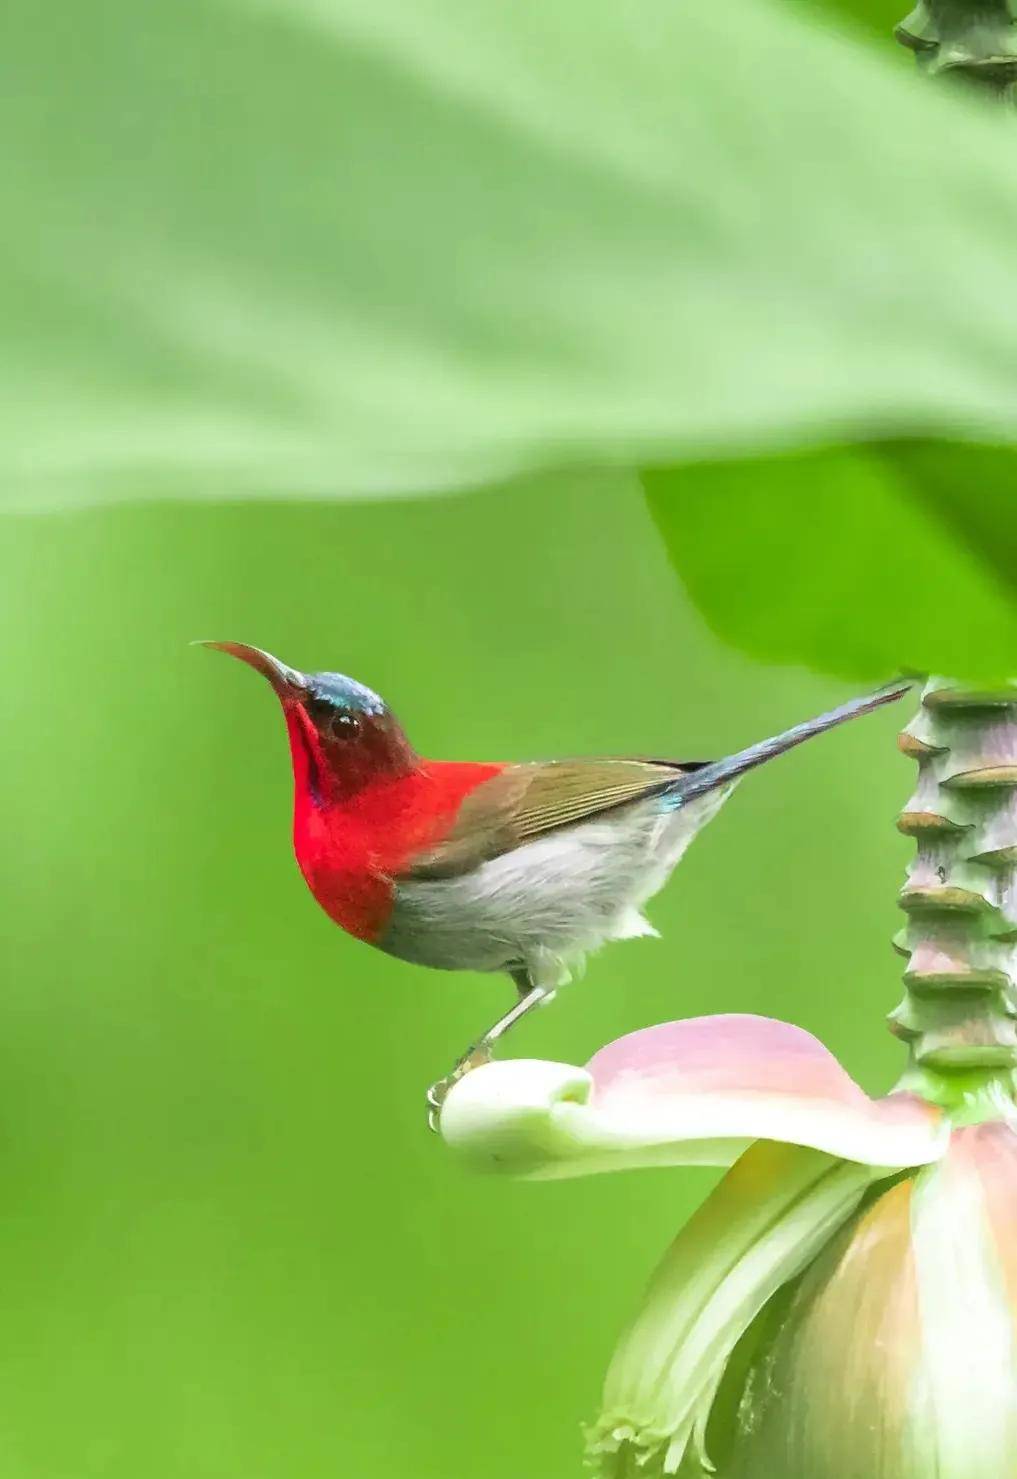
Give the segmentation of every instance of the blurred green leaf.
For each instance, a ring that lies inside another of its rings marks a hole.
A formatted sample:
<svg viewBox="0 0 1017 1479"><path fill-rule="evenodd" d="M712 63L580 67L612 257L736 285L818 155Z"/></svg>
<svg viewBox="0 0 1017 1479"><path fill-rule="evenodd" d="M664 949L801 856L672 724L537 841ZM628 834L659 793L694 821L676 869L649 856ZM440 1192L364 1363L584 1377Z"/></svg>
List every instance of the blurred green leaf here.
<svg viewBox="0 0 1017 1479"><path fill-rule="evenodd" d="M9 1479L582 1479L579 1423L594 1401L610 1351L662 1249L708 1188L705 1171L514 1187L459 1172L422 1125L422 1089L511 999L507 981L417 969L345 937L312 902L292 859L287 737L270 693L239 667L186 645L198 635L246 636L307 667L337 667L361 677L391 700L424 754L463 758L621 752L699 756L722 753L832 705L844 692L828 679L753 665L711 639L678 588L631 479L609 473L540 480L504 494L399 502L93 508L55 519L6 518L0 545L0 619L6 636L1 735L0 1124L2 1131L0 1474ZM587 976L519 1029L512 1053L579 1063L608 1040L651 1022L724 1010L788 1016L824 1039L869 1091L880 1092L900 1074L901 1048L881 1024L899 994L892 903L909 845L889 824L913 777L892 743L905 709L894 705L764 768L744 783L651 909L663 938L619 944L591 961Z"/></svg>
<svg viewBox="0 0 1017 1479"><path fill-rule="evenodd" d="M901 20L911 7L910 0L902 0L898 5L892 0L815 0L817 6L842 20L855 24L860 34L868 33L877 45L883 48L892 40L895 24ZM914 70L914 56L901 50L899 54L899 64Z"/></svg>
<svg viewBox="0 0 1017 1479"><path fill-rule="evenodd" d="M667 462L839 435L967 429L1008 441L1017 429L1017 220L1012 139L972 103L921 87L895 54L822 30L818 18L756 0L690 6L670 0L468 0L180 0L171 7L102 0L87 8L8 0L4 17L5 86L0 97L6 203L0 312L5 322L0 473L8 500L61 502L158 494L367 494L477 483L552 464Z"/></svg>
<svg viewBox="0 0 1017 1479"><path fill-rule="evenodd" d="M651 506L675 566L714 632L758 659L800 663L851 678L880 679L906 668L991 680L1011 677L1017 667L1017 458L1011 450L929 442L831 448L652 472L643 478Z"/></svg>
<svg viewBox="0 0 1017 1479"><path fill-rule="evenodd" d="M903 442L881 448L881 453L905 484L935 513L954 540L997 576L1000 585L1006 588L1012 601L1017 595L1017 454L1006 448L931 442ZM1017 657L1011 626L1004 617L995 647L998 652L1008 654L1009 667L997 671L1012 674Z"/></svg>

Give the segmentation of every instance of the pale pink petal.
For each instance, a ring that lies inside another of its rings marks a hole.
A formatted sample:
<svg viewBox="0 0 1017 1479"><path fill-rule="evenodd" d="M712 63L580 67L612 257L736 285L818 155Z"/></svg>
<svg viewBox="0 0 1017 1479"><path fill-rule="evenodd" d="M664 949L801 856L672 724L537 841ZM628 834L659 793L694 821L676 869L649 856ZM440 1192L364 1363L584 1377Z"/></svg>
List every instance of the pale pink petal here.
<svg viewBox="0 0 1017 1479"><path fill-rule="evenodd" d="M754 1014L719 1014L663 1023L630 1033L598 1051L586 1066L594 1081L597 1102L605 1107L612 1099L634 1101L643 1097L741 1089L768 1093L786 1089L790 1081L800 1093L857 1103L868 1098L825 1046L808 1031L786 1022Z"/></svg>
<svg viewBox="0 0 1017 1479"><path fill-rule="evenodd" d="M712 1136L751 1134L754 1139L772 1139L814 1147L843 1158L876 1165L899 1166L924 1164L937 1158L944 1148L946 1131L940 1112L914 1095L895 1094L875 1100L866 1095L823 1044L805 1030L778 1020L750 1014L726 1014L670 1022L638 1031L605 1047L586 1065L593 1082L590 1107L620 1127L639 1123L681 1136L708 1124Z"/></svg>
<svg viewBox="0 0 1017 1479"><path fill-rule="evenodd" d="M521 1060L489 1064L470 1073L453 1088L442 1110L441 1129L445 1139L479 1166L531 1176L571 1176L627 1167L684 1164L728 1165L754 1140L778 1141L810 1147L847 1160L879 1167L911 1167L936 1160L946 1144L947 1127L940 1112L914 1096L901 1094L871 1100L817 1040L799 1028L758 1016L726 1015L675 1022L633 1033L599 1052L584 1071L568 1065Z"/></svg>

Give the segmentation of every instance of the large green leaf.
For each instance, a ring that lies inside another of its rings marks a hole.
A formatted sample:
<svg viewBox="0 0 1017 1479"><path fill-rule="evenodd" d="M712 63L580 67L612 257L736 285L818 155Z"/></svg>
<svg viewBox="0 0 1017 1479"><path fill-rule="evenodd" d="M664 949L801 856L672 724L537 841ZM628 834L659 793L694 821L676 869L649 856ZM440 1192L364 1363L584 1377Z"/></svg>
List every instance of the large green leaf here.
<svg viewBox="0 0 1017 1479"><path fill-rule="evenodd" d="M5 149L1 485L8 500L59 502L146 494L373 493L475 483L554 463L672 461L839 433L972 427L1007 441L1017 432L1017 220L1012 139L973 104L920 86L888 40L885 55L765 0L512 0L178 0L171 6L100 0L89 6L6 0L0 130Z"/></svg>
<svg viewBox="0 0 1017 1479"><path fill-rule="evenodd" d="M675 566L713 630L757 659L800 663L845 676L877 680L903 668L951 673L970 679L1000 680L1017 673L1017 455L1008 449L927 442L840 447L651 472L644 477L652 509Z"/></svg>

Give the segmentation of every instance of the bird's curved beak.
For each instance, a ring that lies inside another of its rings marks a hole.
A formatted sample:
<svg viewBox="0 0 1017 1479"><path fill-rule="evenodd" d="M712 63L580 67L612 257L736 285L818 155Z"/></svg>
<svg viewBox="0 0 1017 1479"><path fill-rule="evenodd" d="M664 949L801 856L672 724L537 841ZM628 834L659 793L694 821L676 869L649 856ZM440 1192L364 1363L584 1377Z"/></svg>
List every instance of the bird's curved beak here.
<svg viewBox="0 0 1017 1479"><path fill-rule="evenodd" d="M298 699L307 695L307 680L304 674L279 660L264 650L240 642L200 640L192 645L201 645L224 652L243 661L267 678L280 698Z"/></svg>

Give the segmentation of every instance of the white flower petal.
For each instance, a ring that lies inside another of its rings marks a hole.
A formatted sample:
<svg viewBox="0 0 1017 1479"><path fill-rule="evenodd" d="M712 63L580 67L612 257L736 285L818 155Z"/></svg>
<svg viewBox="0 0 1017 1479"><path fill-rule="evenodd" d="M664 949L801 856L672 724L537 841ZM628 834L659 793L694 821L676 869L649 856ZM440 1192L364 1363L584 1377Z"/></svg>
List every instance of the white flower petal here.
<svg viewBox="0 0 1017 1479"><path fill-rule="evenodd" d="M715 1392L729 1355L764 1305L781 1286L798 1274L852 1212L876 1174L869 1167L838 1162L816 1151L759 1143L737 1163L678 1236L652 1282L641 1311L617 1349L605 1383L602 1414L587 1443L605 1479L623 1479L637 1466L651 1476L676 1473L692 1441L698 1446L700 1463L709 1462L702 1440Z"/></svg>
<svg viewBox="0 0 1017 1479"><path fill-rule="evenodd" d="M946 1144L947 1128L941 1113L915 1096L900 1093L876 1101L868 1097L815 1038L792 1025L757 1016L728 1015L677 1021L629 1035L597 1054L587 1069L536 1060L509 1060L478 1067L453 1087L441 1112L440 1127L445 1140L478 1167L534 1177L565 1177L623 1168L687 1164L730 1165L754 1139L774 1140L810 1147L851 1161L887 1167L919 1166L938 1158Z"/></svg>

